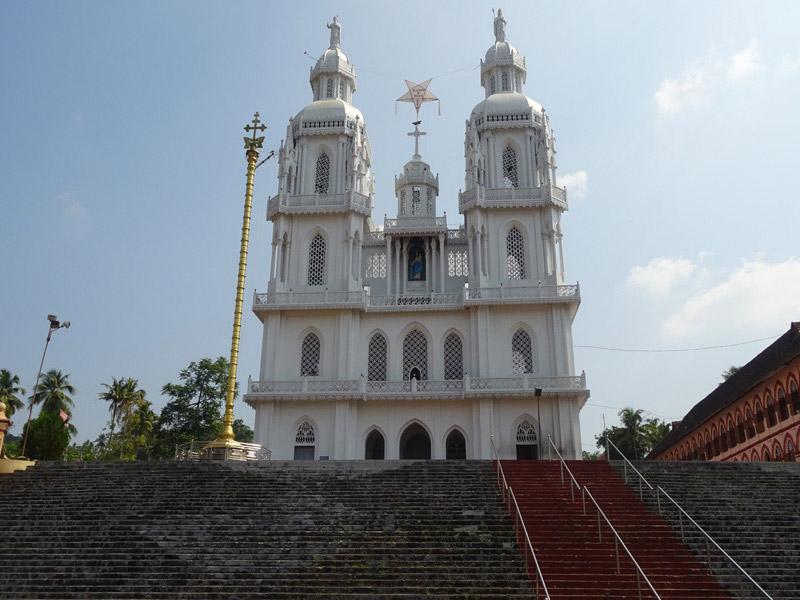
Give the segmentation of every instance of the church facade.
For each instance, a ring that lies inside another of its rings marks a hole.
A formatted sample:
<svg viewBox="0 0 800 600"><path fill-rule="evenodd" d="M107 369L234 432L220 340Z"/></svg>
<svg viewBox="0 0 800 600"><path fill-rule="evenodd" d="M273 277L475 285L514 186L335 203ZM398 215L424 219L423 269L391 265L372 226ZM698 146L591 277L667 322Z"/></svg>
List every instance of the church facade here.
<svg viewBox="0 0 800 600"><path fill-rule="evenodd" d="M500 12L494 21L495 41L481 62L480 81L485 96L468 117L465 140L465 187L457 199L463 224L452 229L437 209L439 180L418 149L395 178L396 216L377 225L372 219L373 189L370 146L363 116L353 103L356 86L355 69L341 48L339 21L330 23L330 44L309 73L313 101L290 120L280 151L278 192L268 200L267 214L273 225L272 254L267 291L255 293L253 310L264 325L259 379L249 381L245 400L256 410L255 440L271 450L273 459L490 458L493 442L501 458L548 456L548 435L567 459L582 456L578 414L589 395L584 375L574 372L571 326L581 299L579 287L565 280L561 219L567 208L566 191L556 185L554 139L545 109L522 93L527 71L524 57L505 39L505 20Z"/></svg>

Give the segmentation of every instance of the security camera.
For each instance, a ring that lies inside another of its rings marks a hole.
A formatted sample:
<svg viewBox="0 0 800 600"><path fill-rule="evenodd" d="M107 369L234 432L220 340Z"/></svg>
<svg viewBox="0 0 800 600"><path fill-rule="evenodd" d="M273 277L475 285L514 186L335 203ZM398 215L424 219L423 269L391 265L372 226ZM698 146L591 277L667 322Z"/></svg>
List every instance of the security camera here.
<svg viewBox="0 0 800 600"><path fill-rule="evenodd" d="M47 318L51 323L57 323L58 321L57 315L49 314L48 313Z"/></svg>
<svg viewBox="0 0 800 600"><path fill-rule="evenodd" d="M62 325L62 327L67 328L69 328L71 324L69 321L65 321Z"/></svg>

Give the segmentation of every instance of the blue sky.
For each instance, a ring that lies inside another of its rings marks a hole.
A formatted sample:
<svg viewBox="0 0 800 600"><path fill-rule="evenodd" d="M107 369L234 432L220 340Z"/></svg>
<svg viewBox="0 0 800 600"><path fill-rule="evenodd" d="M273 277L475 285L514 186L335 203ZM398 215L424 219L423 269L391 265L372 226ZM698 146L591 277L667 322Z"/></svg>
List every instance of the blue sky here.
<svg viewBox="0 0 800 600"><path fill-rule="evenodd" d="M191 360L228 353L240 228L244 167L240 129L256 109L270 126L266 147L277 148L289 118L311 100L307 72L329 41L326 23L337 13L342 23L342 44L358 72L356 103L364 115L372 145L377 184L375 218L394 212L392 180L412 150L406 132L414 114L403 104L395 115L394 99L404 92L403 77L416 81L434 77L430 90L441 98L442 116L426 106L422 153L441 177L440 208L457 224L457 192L463 184L463 123L482 96L477 66L492 39L491 5L483 2L190 2L5 2L0 5L0 282L0 366L19 374L26 388L33 385L50 312L72 321L72 329L56 333L45 366L68 371L78 390L74 420L81 440L95 437L108 416L96 393L113 377L136 377L158 407L160 388ZM701 352L618 353L579 346L666 349L721 345L781 334L800 314L800 255L798 239L800 172L800 43L797 39L800 5L795 2L536 2L505 2L508 38L528 58L526 93L546 107L556 132L560 178L568 184L572 206L564 221L567 277L581 282L583 303L574 324L577 368L586 370L592 396L582 415L584 446L589 449L605 415L611 422L618 407L631 405L668 420L678 417L716 385L724 368L747 361L769 341ZM269 161L258 172L239 376L258 375L260 325L248 309L252 290L266 288L271 230L264 218L266 198L276 190L276 165ZM252 424L253 410L237 405L238 415Z"/></svg>

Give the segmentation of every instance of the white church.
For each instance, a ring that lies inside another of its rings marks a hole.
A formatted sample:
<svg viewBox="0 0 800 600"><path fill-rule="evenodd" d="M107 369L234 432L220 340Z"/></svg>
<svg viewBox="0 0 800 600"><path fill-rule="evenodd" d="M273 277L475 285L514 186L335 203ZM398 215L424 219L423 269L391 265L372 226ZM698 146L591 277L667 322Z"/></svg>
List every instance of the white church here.
<svg viewBox="0 0 800 600"><path fill-rule="evenodd" d="M249 381L245 401L255 409L255 441L271 450L273 459L489 459L492 440L501 458L547 458L549 435L566 458L581 458L579 412L589 396L584 374L575 374L571 327L580 302L580 289L565 278L561 216L568 207L565 189L556 186L554 137L544 108L524 94L527 62L507 40L502 12L494 20L494 40L481 63L480 78L485 98L476 105L466 123L464 188L457 200L463 224L453 229L437 211L438 177L417 150L395 178L396 216L377 225L372 218L374 186L365 119L353 103L356 86L355 69L341 48L339 21L330 22L330 43L309 74L314 100L290 120L279 154L279 192L268 200L267 216L273 225L272 254L267 291L255 293L253 310L264 325L259 379Z"/></svg>

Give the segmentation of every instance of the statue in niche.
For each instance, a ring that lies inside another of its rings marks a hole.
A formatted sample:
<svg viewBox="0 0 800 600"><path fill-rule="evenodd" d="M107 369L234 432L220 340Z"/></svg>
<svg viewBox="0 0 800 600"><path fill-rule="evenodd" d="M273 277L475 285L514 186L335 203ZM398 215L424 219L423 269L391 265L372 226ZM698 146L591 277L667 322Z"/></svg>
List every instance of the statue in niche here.
<svg viewBox="0 0 800 600"><path fill-rule="evenodd" d="M426 267L424 246L424 242L418 238L414 238L409 245L408 256L408 281L426 281Z"/></svg>

